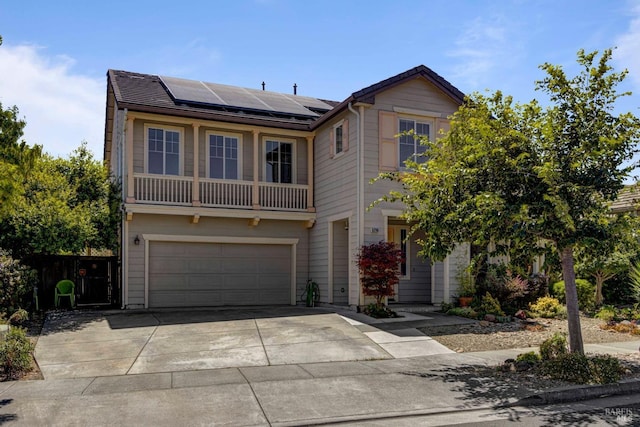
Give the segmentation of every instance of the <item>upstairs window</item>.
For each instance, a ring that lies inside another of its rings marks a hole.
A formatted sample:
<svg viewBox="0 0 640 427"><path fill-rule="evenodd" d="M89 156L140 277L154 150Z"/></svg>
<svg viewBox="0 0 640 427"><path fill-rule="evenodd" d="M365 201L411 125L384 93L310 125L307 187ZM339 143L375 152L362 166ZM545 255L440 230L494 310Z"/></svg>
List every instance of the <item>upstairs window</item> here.
<svg viewBox="0 0 640 427"><path fill-rule="evenodd" d="M419 154L425 153L426 147L420 143L420 137L424 136L429 137L430 135L430 124L409 119L399 119L399 131L400 135L399 140L399 167L404 169L404 163L408 158L421 163L427 159ZM402 134L411 132L411 134Z"/></svg>
<svg viewBox="0 0 640 427"><path fill-rule="evenodd" d="M265 181L276 183L293 183L293 143L273 140L266 140L265 159Z"/></svg>
<svg viewBox="0 0 640 427"><path fill-rule="evenodd" d="M208 134L208 177L220 179L239 179L240 166L239 161L240 139L238 136L215 134Z"/></svg>
<svg viewBox="0 0 640 427"><path fill-rule="evenodd" d="M344 125L340 124L334 127L335 154L337 155L343 151L343 126Z"/></svg>
<svg viewBox="0 0 640 427"><path fill-rule="evenodd" d="M147 172L153 174L176 175L180 175L180 145L181 133L177 130L155 127L147 127Z"/></svg>
<svg viewBox="0 0 640 427"><path fill-rule="evenodd" d="M343 119L332 126L330 136L330 149L329 156L332 158L336 157L349 150L348 119Z"/></svg>

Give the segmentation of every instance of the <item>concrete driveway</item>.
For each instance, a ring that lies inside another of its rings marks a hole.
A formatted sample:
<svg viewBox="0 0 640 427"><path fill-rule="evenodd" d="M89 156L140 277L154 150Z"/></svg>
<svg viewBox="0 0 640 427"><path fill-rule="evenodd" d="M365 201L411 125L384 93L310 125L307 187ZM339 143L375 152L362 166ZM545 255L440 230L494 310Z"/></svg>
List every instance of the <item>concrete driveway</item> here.
<svg viewBox="0 0 640 427"><path fill-rule="evenodd" d="M207 310L101 311L82 311L50 313L37 343L35 356L45 379L72 378L205 370L209 369L246 367L389 359L399 357L451 352L424 335L413 333L393 334L322 308L282 307L265 308L217 309Z"/></svg>

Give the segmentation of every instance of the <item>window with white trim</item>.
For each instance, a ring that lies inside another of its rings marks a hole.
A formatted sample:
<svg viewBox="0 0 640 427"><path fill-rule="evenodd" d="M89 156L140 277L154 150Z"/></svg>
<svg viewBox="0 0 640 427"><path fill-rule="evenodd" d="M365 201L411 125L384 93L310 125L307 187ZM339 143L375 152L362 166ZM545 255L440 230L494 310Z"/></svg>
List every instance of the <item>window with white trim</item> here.
<svg viewBox="0 0 640 427"><path fill-rule="evenodd" d="M343 144L343 122L339 123L333 127L334 145L334 153L332 154L336 155L342 152L344 147Z"/></svg>
<svg viewBox="0 0 640 427"><path fill-rule="evenodd" d="M404 168L404 163L408 158L420 163L426 161L426 157L420 155L424 153L426 149L426 147L420 143L420 137L425 136L430 138L430 131L431 127L430 123L410 119L402 118L399 121L399 154L398 159L400 168Z"/></svg>
<svg viewBox="0 0 640 427"><path fill-rule="evenodd" d="M293 183L294 163L294 146L293 142L288 142L271 139L265 140L265 181L276 183Z"/></svg>
<svg viewBox="0 0 640 427"><path fill-rule="evenodd" d="M176 175L180 175L181 171L180 168L181 132L178 130L159 127L152 127L146 127L147 172L151 174Z"/></svg>
<svg viewBox="0 0 640 427"><path fill-rule="evenodd" d="M207 139L208 143L207 147L208 153L208 171L207 175L209 178L226 179L239 179L240 169L240 137L237 135L228 135L217 133L207 133Z"/></svg>

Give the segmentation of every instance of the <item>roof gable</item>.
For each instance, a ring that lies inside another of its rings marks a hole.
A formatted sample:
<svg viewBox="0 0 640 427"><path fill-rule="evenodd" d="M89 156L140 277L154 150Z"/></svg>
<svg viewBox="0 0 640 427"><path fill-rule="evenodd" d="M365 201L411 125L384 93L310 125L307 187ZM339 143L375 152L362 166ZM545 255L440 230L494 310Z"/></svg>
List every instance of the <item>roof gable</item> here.
<svg viewBox="0 0 640 427"><path fill-rule="evenodd" d="M459 90L445 79L424 65L420 65L397 75L391 77L352 93L352 95L310 125L313 130L348 107L349 103L356 103L375 104L375 96L381 92L386 91L396 86L413 79L422 78L433 84L439 90L449 97L456 103L460 105L464 102L465 94Z"/></svg>

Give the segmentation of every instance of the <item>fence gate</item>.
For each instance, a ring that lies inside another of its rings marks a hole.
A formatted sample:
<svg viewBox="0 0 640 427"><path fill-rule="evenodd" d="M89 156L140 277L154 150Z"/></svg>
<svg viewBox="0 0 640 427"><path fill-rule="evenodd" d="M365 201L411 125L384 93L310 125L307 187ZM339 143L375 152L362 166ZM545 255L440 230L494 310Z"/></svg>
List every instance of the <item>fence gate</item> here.
<svg viewBox="0 0 640 427"><path fill-rule="evenodd" d="M58 281L64 279L72 280L75 284L76 304L80 306L118 306L120 302L118 267L117 257L69 256L41 256L29 263L38 270L39 284L38 292L41 306L46 308L52 306L55 286Z"/></svg>

